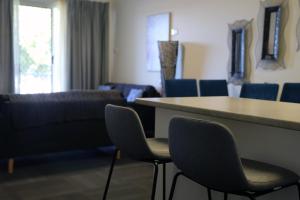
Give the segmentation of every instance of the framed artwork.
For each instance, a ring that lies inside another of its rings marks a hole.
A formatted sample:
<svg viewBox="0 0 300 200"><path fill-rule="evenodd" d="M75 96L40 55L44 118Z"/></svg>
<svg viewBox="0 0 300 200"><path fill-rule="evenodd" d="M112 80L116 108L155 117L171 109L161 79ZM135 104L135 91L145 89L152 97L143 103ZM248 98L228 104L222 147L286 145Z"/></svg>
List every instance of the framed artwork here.
<svg viewBox="0 0 300 200"><path fill-rule="evenodd" d="M170 37L170 21L171 13L167 12L168 13L163 13L155 15L148 16L147 21L147 67L148 71L160 72L160 69L159 50L158 45L158 41L169 41Z"/></svg>

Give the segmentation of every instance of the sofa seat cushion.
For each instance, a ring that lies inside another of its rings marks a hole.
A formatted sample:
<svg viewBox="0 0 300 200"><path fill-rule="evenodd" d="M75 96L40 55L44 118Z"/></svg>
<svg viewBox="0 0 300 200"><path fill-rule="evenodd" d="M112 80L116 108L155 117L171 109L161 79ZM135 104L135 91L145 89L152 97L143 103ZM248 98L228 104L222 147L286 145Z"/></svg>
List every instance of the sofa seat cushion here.
<svg viewBox="0 0 300 200"><path fill-rule="evenodd" d="M49 124L92 119L104 119L104 106L109 103L121 105L124 101L119 92L113 91L106 92L92 91L75 91L73 92L69 92L46 94L17 95L9 95L9 104L11 112L11 118L14 129L20 130L28 128L43 126Z"/></svg>

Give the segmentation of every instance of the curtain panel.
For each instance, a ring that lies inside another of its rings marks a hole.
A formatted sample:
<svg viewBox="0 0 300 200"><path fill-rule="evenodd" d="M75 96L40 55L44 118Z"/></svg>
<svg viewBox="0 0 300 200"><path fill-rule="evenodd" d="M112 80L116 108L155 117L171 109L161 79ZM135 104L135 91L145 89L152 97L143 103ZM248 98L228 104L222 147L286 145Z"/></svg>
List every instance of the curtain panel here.
<svg viewBox="0 0 300 200"><path fill-rule="evenodd" d="M11 0L0 0L0 94L3 93L13 93L14 91L14 64L13 59L14 61L13 54L13 1Z"/></svg>
<svg viewBox="0 0 300 200"><path fill-rule="evenodd" d="M70 89L96 89L98 85L108 81L108 21L109 4L107 3L83 0L68 0L67 33L68 38L67 43L67 51L68 67L70 71Z"/></svg>

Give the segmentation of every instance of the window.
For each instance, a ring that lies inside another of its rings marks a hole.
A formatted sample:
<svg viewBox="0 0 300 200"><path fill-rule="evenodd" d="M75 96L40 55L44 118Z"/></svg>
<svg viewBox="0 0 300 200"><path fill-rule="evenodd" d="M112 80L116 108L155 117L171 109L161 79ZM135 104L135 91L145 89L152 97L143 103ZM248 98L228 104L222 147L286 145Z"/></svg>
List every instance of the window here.
<svg viewBox="0 0 300 200"><path fill-rule="evenodd" d="M18 61L17 77L18 81L16 81L18 90L20 94L33 93L49 93L54 91L56 86L55 87L54 81L56 80L55 75L56 70L54 60L54 52L56 52L54 48L58 45L53 43L57 41L54 37L58 37L58 34L53 31L59 31L56 22L57 10L54 5L54 0L43 1L29 0L21 0L18 6L17 25L17 34L18 38L16 47L18 48Z"/></svg>

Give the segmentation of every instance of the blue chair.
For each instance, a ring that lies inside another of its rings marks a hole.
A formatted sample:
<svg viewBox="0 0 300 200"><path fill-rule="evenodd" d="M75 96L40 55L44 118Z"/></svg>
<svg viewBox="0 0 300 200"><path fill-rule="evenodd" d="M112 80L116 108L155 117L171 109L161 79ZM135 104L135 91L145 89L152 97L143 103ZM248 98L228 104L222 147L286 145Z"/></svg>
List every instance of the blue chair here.
<svg viewBox="0 0 300 200"><path fill-rule="evenodd" d="M284 102L299 103L300 103L300 83L285 83L283 87L282 94L280 100L280 101Z"/></svg>
<svg viewBox="0 0 300 200"><path fill-rule="evenodd" d="M200 92L200 96L228 96L228 92L227 81L225 80L200 80L199 83Z"/></svg>
<svg viewBox="0 0 300 200"><path fill-rule="evenodd" d="M243 98L258 99L263 100L276 101L278 93L279 85L277 84L270 84L262 83L264 84L258 83L247 83L242 85L241 94L240 92L240 97Z"/></svg>
<svg viewBox="0 0 300 200"><path fill-rule="evenodd" d="M166 80L165 83L165 93L167 97L194 97L198 96L197 91L197 81L194 79L174 79L170 80Z"/></svg>

